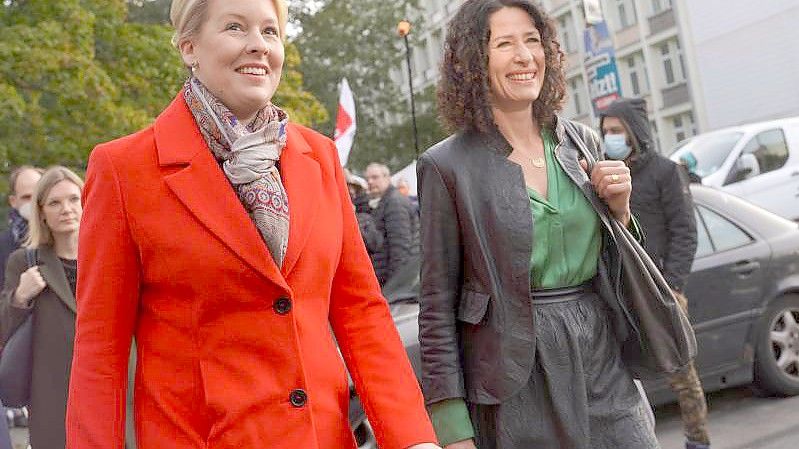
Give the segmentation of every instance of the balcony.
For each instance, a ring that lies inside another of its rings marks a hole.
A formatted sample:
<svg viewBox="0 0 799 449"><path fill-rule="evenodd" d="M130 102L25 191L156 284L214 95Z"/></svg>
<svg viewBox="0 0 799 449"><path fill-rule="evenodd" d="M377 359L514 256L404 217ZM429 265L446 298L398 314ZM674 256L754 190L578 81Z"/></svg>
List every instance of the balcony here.
<svg viewBox="0 0 799 449"><path fill-rule="evenodd" d="M649 23L650 35L655 35L676 26L676 18L673 9L667 9L648 18Z"/></svg>
<svg viewBox="0 0 799 449"><path fill-rule="evenodd" d="M615 37L616 49L623 49L640 41L641 38L638 26L632 25L617 31Z"/></svg>
<svg viewBox="0 0 799 449"><path fill-rule="evenodd" d="M691 98L687 83L682 81L681 83L662 89L661 92L663 99L663 109L665 109L685 103L690 102Z"/></svg>

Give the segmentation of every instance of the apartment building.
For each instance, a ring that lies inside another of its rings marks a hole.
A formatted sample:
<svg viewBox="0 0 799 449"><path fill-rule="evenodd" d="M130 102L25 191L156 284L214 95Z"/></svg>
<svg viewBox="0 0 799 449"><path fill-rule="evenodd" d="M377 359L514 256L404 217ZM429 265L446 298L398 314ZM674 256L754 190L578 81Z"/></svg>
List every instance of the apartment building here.
<svg viewBox="0 0 799 449"><path fill-rule="evenodd" d="M799 114L799 90L795 85L799 73L799 28L794 23L799 14L799 0L755 2L740 0L599 0L613 41L623 97L644 97L649 107L652 128L656 132L658 149L668 153L678 142L698 133L737 124ZM559 38L567 60L566 68L568 95L563 114L595 127L598 121L591 103L583 37L585 22L582 0L539 0L558 25ZM426 22L423 29L414 29L413 66L413 86L417 93L436 82L448 22L463 0L421 0ZM408 74L404 63L394 74L394 81L400 84L404 96L408 94Z"/></svg>
<svg viewBox="0 0 799 449"><path fill-rule="evenodd" d="M623 96L646 98L649 109L652 128L656 131L658 148L662 151L667 151L680 141L697 134L695 107L692 97L690 73L696 69L684 55L684 46L676 10L671 0L601 0L601 5L605 20L612 34ZM558 24L561 44L567 59L566 73L569 95L564 110L564 115L593 126L599 123L590 102L584 58L583 32L585 25L582 0L543 0L543 4Z"/></svg>

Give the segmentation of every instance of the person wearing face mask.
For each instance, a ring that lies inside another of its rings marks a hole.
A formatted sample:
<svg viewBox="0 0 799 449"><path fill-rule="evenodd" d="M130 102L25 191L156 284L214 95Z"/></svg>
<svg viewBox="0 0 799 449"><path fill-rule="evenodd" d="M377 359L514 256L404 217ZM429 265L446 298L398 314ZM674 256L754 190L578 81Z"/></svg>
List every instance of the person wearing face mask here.
<svg viewBox="0 0 799 449"><path fill-rule="evenodd" d="M5 268L9 255L21 246L28 233L28 222L30 218L32 207L31 201L38 181L41 177L43 170L36 167L26 165L17 168L10 173L8 182L9 188L8 202L11 207L8 213L8 219L9 229L0 234L0 288L5 284Z"/></svg>
<svg viewBox="0 0 799 449"><path fill-rule="evenodd" d="M693 203L685 171L677 164L657 152L650 129L646 104L643 99L623 99L616 101L600 114L600 128L603 136L605 156L609 159L625 162L630 169L633 187L630 203L632 212L639 221L645 237L644 246L647 252L659 267L682 307L687 310L687 299L683 293L686 279L690 271L697 245L696 226ZM692 363L684 372L669 376L670 385L678 396L686 435L686 449L707 449L710 443L707 428L707 410L705 398L695 367Z"/></svg>

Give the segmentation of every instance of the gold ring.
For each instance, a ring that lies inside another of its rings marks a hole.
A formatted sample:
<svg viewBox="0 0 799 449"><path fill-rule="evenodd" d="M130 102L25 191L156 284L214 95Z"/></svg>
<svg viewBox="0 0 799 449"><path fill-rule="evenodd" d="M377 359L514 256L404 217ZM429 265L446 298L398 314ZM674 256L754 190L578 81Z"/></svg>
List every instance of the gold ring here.
<svg viewBox="0 0 799 449"><path fill-rule="evenodd" d="M620 179L620 176L617 174L612 174L611 177L612 182L614 183L618 183Z"/></svg>

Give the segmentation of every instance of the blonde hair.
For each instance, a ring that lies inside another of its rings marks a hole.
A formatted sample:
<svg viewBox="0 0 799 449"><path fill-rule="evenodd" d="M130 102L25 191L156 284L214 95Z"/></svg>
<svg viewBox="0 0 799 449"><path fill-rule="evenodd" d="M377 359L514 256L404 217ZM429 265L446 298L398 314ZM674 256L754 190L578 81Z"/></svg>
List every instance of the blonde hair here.
<svg viewBox="0 0 799 449"><path fill-rule="evenodd" d="M180 44L194 35L199 31L206 18L205 16L209 0L173 0L170 11L170 20L175 30L172 40L172 44L179 49ZM285 0L271 0L277 12L278 19L279 31L281 38L285 40L286 28L288 17L288 8Z"/></svg>
<svg viewBox="0 0 799 449"><path fill-rule="evenodd" d="M34 196L31 217L29 223L29 234L23 246L33 248L37 248L43 245L52 245L54 241L51 230L45 222L42 210L46 199L53 187L60 182L66 180L78 186L82 193L84 183L80 177L66 167L60 166L54 166L46 170L37 184Z"/></svg>

